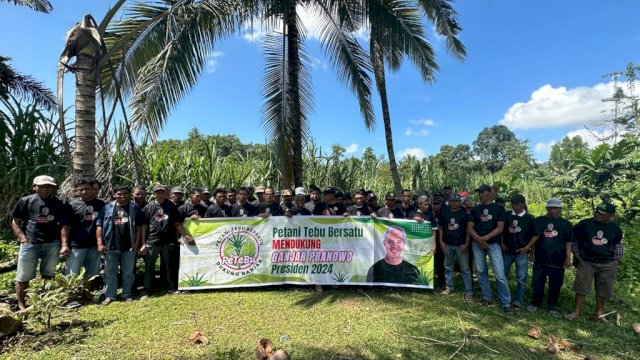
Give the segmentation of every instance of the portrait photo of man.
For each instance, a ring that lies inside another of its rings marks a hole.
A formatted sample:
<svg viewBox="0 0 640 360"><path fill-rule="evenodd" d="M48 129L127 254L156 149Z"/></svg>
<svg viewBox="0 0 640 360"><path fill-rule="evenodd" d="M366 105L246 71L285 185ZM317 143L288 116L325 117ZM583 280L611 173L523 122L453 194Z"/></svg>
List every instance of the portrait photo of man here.
<svg viewBox="0 0 640 360"><path fill-rule="evenodd" d="M375 263L369 270L367 274L367 282L376 282L406 284L417 284L418 280L418 269L412 264L403 259L403 253L405 249L406 241L406 231L400 227L395 226L391 226L385 231L383 243L386 251L385 257Z"/></svg>

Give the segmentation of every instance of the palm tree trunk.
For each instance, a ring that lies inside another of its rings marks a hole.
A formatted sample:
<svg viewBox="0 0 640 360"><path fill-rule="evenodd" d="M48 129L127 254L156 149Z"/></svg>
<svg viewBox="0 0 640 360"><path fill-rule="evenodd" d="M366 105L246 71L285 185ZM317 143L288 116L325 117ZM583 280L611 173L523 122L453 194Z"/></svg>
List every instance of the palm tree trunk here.
<svg viewBox="0 0 640 360"><path fill-rule="evenodd" d="M387 150L391 175L395 192L399 194L402 189L395 156L393 144L392 132L390 115L386 87L383 52L381 47L372 35L370 41L370 55L377 88L380 98L383 117L386 143Z"/></svg>
<svg viewBox="0 0 640 360"><path fill-rule="evenodd" d="M300 41L297 23L296 1L290 0L288 3L286 17L287 31L288 81L288 93L289 105L288 113L290 118L291 134L293 145L293 180L286 176L283 185L288 188L291 187L293 181L293 187L303 186L302 167L302 116L299 91L300 64L299 41Z"/></svg>
<svg viewBox="0 0 640 360"><path fill-rule="evenodd" d="M95 126L95 111L96 81L95 58L84 54L78 54L76 62L76 78L75 131L75 148L73 162L73 178L95 178L95 151L96 147L95 142L96 135Z"/></svg>

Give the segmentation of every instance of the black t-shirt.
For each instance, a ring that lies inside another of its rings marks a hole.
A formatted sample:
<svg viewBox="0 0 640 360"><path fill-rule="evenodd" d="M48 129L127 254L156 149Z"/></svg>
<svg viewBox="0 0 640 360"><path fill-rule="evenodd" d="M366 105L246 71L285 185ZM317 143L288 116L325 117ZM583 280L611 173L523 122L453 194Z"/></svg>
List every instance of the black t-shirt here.
<svg viewBox="0 0 640 360"><path fill-rule="evenodd" d="M573 232L574 238L577 243L580 256L584 261L596 263L604 263L614 261L615 249L616 245L621 243L623 235L622 229L616 223L610 222L606 224L602 224L596 221L592 218L582 220L574 227Z"/></svg>
<svg viewBox="0 0 640 360"><path fill-rule="evenodd" d="M572 242L573 233L571 223L565 219L561 218L554 219L547 216L541 216L535 220L535 235L539 236L538 240L535 247L535 265L543 265L555 267L563 267L566 259L566 244Z"/></svg>
<svg viewBox="0 0 640 360"><path fill-rule="evenodd" d="M498 222L505 222L505 209L497 204L492 203L487 205L483 204L474 207L471 212L471 221L475 226L475 230L478 235L483 236L488 234L498 226ZM488 243L500 243L502 239L502 234L498 234L498 235L488 240Z"/></svg>
<svg viewBox="0 0 640 360"><path fill-rule="evenodd" d="M117 204L114 209L113 220L113 235L109 241L105 245L108 251L118 250L121 251L127 251L131 249L132 245L131 223L130 215L128 211L129 206L121 207Z"/></svg>
<svg viewBox="0 0 640 360"><path fill-rule="evenodd" d="M231 215L231 208L225 204L224 203L220 206L219 206L215 203L214 203L208 207L205 213L205 218L214 218L227 217Z"/></svg>
<svg viewBox="0 0 640 360"><path fill-rule="evenodd" d="M368 216L372 213L370 209L366 204L361 207L357 207L356 205L352 205L347 208L346 211L349 215L354 216Z"/></svg>
<svg viewBox="0 0 640 360"><path fill-rule="evenodd" d="M411 205L410 205L406 208L402 207L402 204L401 204L397 206L397 207L403 215L403 217L401 218L407 219L411 219L410 215L414 213L417 209L415 206Z"/></svg>
<svg viewBox="0 0 640 360"><path fill-rule="evenodd" d="M178 207L178 211L180 215L183 219L189 218L193 215L197 215L201 217L205 217L205 214L207 210L202 204L198 204L194 205L192 203L188 202Z"/></svg>
<svg viewBox="0 0 640 360"><path fill-rule="evenodd" d="M312 214L315 208L316 204L317 203L311 202L313 201L309 201L304 204L304 208L308 209Z"/></svg>
<svg viewBox="0 0 640 360"><path fill-rule="evenodd" d="M310 211L303 206L302 208L298 208L298 207L294 205L294 207L290 208L289 211L292 215L297 216L299 215L308 216L312 215Z"/></svg>
<svg viewBox="0 0 640 360"><path fill-rule="evenodd" d="M421 217L422 218L424 222L426 222L430 223L433 230L437 230L439 221L437 216L430 211L423 213L420 209L416 209L415 211L410 214L409 215L409 219L413 219L417 217Z"/></svg>
<svg viewBox="0 0 640 360"><path fill-rule="evenodd" d="M526 213L522 216L515 215L511 212L506 212L505 223L503 234L503 243L507 248L505 253L512 255L516 255L518 249L525 247L531 240L531 239L535 234L535 219L531 214Z"/></svg>
<svg viewBox="0 0 640 360"><path fill-rule="evenodd" d="M145 222L148 227L147 232L147 243L155 245L165 245L172 244L177 242L177 235L176 224L182 224L183 219L180 215L176 206L171 202L167 200L160 205L155 202L156 201L150 203L144 208Z"/></svg>
<svg viewBox="0 0 640 360"><path fill-rule="evenodd" d="M345 214L346 210L342 204L335 202L331 204L325 202L321 202L316 204L312 212L313 215L335 216L339 216Z"/></svg>
<svg viewBox="0 0 640 360"><path fill-rule="evenodd" d="M256 209L251 203L247 202L243 204L237 203L232 206L231 213L231 217L249 217L256 216L257 214Z"/></svg>
<svg viewBox="0 0 640 360"><path fill-rule="evenodd" d="M265 204L267 203L261 202L257 207L257 213L260 214L266 213L270 216L283 216L284 212L281 207L280 204L274 202L269 205Z"/></svg>
<svg viewBox="0 0 640 360"><path fill-rule="evenodd" d="M284 202L279 205L281 206L283 213L284 213L293 208L296 206L295 203L292 202L288 205Z"/></svg>
<svg viewBox="0 0 640 360"><path fill-rule="evenodd" d="M367 282L380 282L406 284L416 284L418 281L418 270L415 266L404 260L399 265L389 265L383 258L370 267L367 276Z"/></svg>
<svg viewBox="0 0 640 360"><path fill-rule="evenodd" d="M404 214L397 206L390 210L386 206L380 208L376 211L376 215L381 218L398 219L404 219Z"/></svg>
<svg viewBox="0 0 640 360"><path fill-rule="evenodd" d="M461 208L456 211L452 211L445 207L440 214L439 221L439 225L443 227L443 242L452 246L459 246L465 244L466 240L466 230L467 224L471 217Z"/></svg>
<svg viewBox="0 0 640 360"><path fill-rule="evenodd" d="M104 201L100 199L96 199L86 202L80 199L76 199L70 202L70 205L72 209L71 218L71 226L69 240L71 248L92 248L97 246L96 233L96 221L98 217L98 214L105 205Z"/></svg>
<svg viewBox="0 0 640 360"><path fill-rule="evenodd" d="M70 225L70 217L71 209L69 205L58 197L54 195L42 200L38 194L33 194L22 198L16 203L11 216L22 220L21 227L28 241L36 244L60 241L61 231L61 226L66 225Z"/></svg>

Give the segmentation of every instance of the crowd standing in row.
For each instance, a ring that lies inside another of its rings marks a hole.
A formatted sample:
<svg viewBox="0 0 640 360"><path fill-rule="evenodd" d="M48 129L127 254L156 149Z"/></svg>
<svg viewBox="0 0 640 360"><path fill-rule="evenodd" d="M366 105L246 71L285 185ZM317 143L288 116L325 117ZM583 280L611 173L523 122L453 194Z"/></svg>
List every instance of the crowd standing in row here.
<svg viewBox="0 0 640 360"><path fill-rule="evenodd" d="M492 303L494 298L488 275L488 257L495 277L498 301L505 312L512 313L513 307L523 309L529 262L533 262L530 312L543 306L545 284L549 282L546 306L549 315L560 316L556 309L566 269L575 263L577 271L573 289L576 294L574 311L564 316L571 321L577 318L595 280L597 320L604 321L604 304L612 297L618 264L623 255L622 230L613 221L615 207L610 204L598 205L592 218L583 220L574 226L562 217L560 200L550 198L546 205L547 214L536 219L528 213L525 196L516 193L511 199L511 211L505 210L504 202L497 201L495 188L483 184L476 189L480 203L475 206L468 192L454 193L450 186L430 197L426 193L415 195L409 190L403 190L398 199L392 191L386 194L380 207L375 193L362 189L346 195L330 187L323 190L311 185L307 196L304 188L276 191L272 188L245 186L238 190L217 188L212 192L205 188L191 189L185 202L183 189L156 184L152 189L154 198L148 203L145 187L115 186L110 203L97 199L101 184L92 179L80 179L74 184L78 197L68 202L55 194L56 182L51 176L41 175L33 180L34 194L21 198L14 207L12 228L20 243L16 285L18 308L26 308L25 294L29 281L36 277L37 264L44 279L54 276L59 256L66 256L66 274L80 274L82 267L88 280L99 274L101 254L104 261L104 306L115 300L118 286L118 269L122 275L122 299L129 302L133 297L136 258L139 254L144 260L144 295L160 289L178 293L179 247L183 239L190 244L196 243L183 226L184 219L224 217L254 217L310 215L321 216L368 216L429 222L435 234L435 270L443 295L454 292L454 261L459 265L466 301L473 298L472 270L474 263L483 302ZM515 263L516 285L514 293L509 289L507 277ZM160 258L160 284L156 280L156 261Z"/></svg>

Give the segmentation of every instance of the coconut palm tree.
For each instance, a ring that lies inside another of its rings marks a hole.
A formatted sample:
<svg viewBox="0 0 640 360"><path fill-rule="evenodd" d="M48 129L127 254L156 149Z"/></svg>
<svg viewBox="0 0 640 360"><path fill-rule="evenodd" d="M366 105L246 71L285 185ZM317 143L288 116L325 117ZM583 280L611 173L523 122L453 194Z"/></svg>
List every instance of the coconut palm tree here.
<svg viewBox="0 0 640 360"><path fill-rule="evenodd" d="M7 3L16 5L29 7L34 10L39 12L48 13L52 10L52 6L49 0L0 0L0 3Z"/></svg>
<svg viewBox="0 0 640 360"><path fill-rule="evenodd" d="M367 5L370 32L369 51L377 88L380 98L385 132L386 144L392 178L395 191L399 193L402 188L394 152L390 113L386 85L385 66L392 71L398 70L405 56L416 66L424 81L433 82L434 74L439 68L435 60L435 51L426 36L420 11L422 10L435 27L435 31L440 35L445 37L448 50L455 58L462 60L467 55L464 46L456 36L461 29L456 20L456 13L448 0L420 0L416 1L402 0L368 0Z"/></svg>

